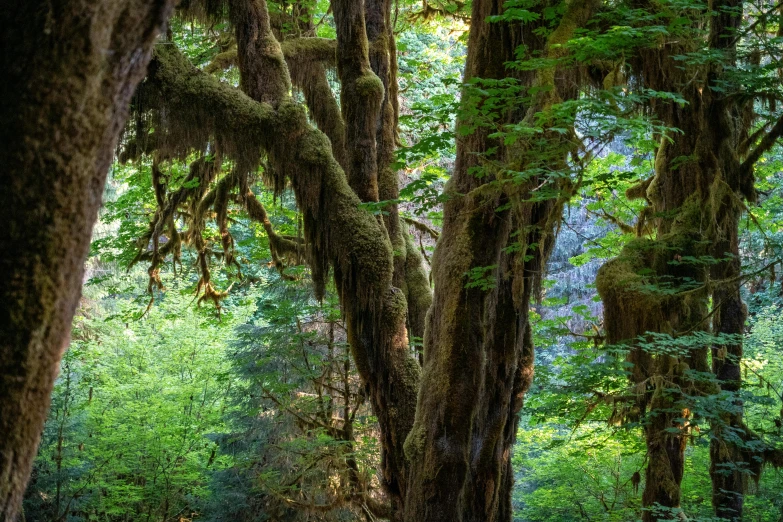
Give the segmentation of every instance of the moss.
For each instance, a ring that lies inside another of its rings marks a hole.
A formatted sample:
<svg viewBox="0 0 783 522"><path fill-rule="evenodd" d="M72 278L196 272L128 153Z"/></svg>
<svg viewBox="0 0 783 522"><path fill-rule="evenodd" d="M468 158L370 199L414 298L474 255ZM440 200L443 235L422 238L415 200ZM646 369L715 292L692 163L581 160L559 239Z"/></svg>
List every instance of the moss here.
<svg viewBox="0 0 783 522"><path fill-rule="evenodd" d="M332 152L338 163L345 169L346 165L345 134L345 126L339 105L327 79L327 71L323 64L314 62L301 63L288 59L289 67L294 85L302 91L311 117L319 129L326 134L332 144Z"/></svg>
<svg viewBox="0 0 783 522"><path fill-rule="evenodd" d="M280 44L284 56L289 63L294 62L298 64L302 64L306 62L322 62L330 65L334 65L336 57L336 40L325 38L314 38L298 38L285 40Z"/></svg>
<svg viewBox="0 0 783 522"><path fill-rule="evenodd" d="M423 455L426 442L426 428L420 423L415 423L408 435L404 443L404 452L407 459L411 461L418 459Z"/></svg>
<svg viewBox="0 0 783 522"><path fill-rule="evenodd" d="M383 83L379 77L372 72L368 71L357 79L356 84L356 90L358 94L364 97L379 101L383 98L384 92L384 88Z"/></svg>
<svg viewBox="0 0 783 522"><path fill-rule="evenodd" d="M625 192L626 197L631 200L642 199L647 199L647 191L649 187L652 182L653 178L652 177L635 184L628 188Z"/></svg>
<svg viewBox="0 0 783 522"><path fill-rule="evenodd" d="M236 48L232 48L224 52L218 53L204 69L205 73L214 73L225 70L232 66L237 64L238 57Z"/></svg>
<svg viewBox="0 0 783 522"><path fill-rule="evenodd" d="M205 150L212 140L220 142L223 153L250 167L258 164L262 148L276 135L274 110L270 105L256 102L239 91L196 68L171 44L160 44L155 48L147 79L139 88L134 108L138 111L153 109L153 119L149 123L156 128L156 139L159 149L174 157L184 158L194 150Z"/></svg>
<svg viewBox="0 0 783 522"><path fill-rule="evenodd" d="M583 26L594 11L599 2L593 0L567 0L566 5L566 10L557 28L549 37L547 44L548 47L559 46L563 46L571 39L578 28Z"/></svg>
<svg viewBox="0 0 783 522"><path fill-rule="evenodd" d="M280 137L281 132L288 140L298 138L297 133L301 133L306 129L310 128L307 118L307 110L300 104L288 99L280 104L276 112L276 128L277 136ZM311 133L306 135L308 139L311 139L317 134L319 138L325 138L322 133ZM324 152L329 153L330 148L328 147L318 147ZM306 146L311 144L310 142L302 144Z"/></svg>
<svg viewBox="0 0 783 522"><path fill-rule="evenodd" d="M390 325L395 325L404 320L407 313L407 302L403 293L398 288L391 288L387 293L385 300L384 298L383 317L383 321Z"/></svg>

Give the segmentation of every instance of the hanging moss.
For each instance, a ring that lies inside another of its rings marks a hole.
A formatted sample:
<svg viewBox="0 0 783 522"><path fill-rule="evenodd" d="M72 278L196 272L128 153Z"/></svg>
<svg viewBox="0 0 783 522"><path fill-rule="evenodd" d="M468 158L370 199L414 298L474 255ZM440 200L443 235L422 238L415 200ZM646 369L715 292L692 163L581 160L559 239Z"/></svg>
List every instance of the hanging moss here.
<svg viewBox="0 0 783 522"><path fill-rule="evenodd" d="M334 39L314 37L303 37L293 39L283 40L280 44L283 54L291 66L292 63L304 65L313 62L320 62L330 66L334 66L335 62L337 43Z"/></svg>
<svg viewBox="0 0 783 522"><path fill-rule="evenodd" d="M177 13L182 19L189 20L198 21L208 25L225 20L228 14L228 10L229 0L180 0L177 7Z"/></svg>
<svg viewBox="0 0 783 522"><path fill-rule="evenodd" d="M138 111L152 111L151 125L155 127L160 150L174 157L185 158L193 150L206 151L207 144L213 141L219 142L223 152L244 165L258 165L262 147L275 137L275 112L271 106L256 102L230 86L197 69L172 45L167 43L156 46L146 79L139 89L134 109Z"/></svg>
<svg viewBox="0 0 783 522"><path fill-rule="evenodd" d="M261 0L236 5L248 12L234 12L242 88L246 95L195 68L169 43L156 50L150 73L136 109L140 113L150 113L149 121L161 135L168 154L181 157L194 150L219 150L221 155L248 171L259 164L261 155L266 153L266 172L274 177L276 189L283 188L279 180L289 179L303 217L305 254L314 282L316 297L322 297L328 274L332 270L346 320L349 341L355 353L356 364L368 389L380 427L384 466L383 480L388 492L400 492L405 479L405 462L401 446L413 420L418 380L418 364L410 357L405 326L406 298L402 292L392 287L393 251L383 224L362 206L335 157L333 145L325 135L311 126L305 107L291 99L289 71L283 60L283 54L269 27L265 3ZM193 233L194 247L198 250L202 276L198 289L204 293L201 300L216 298L218 303L223 294L210 287L206 246L199 240L200 234ZM364 112L365 103L352 105L362 136L375 137L376 123L373 111ZM361 83L365 96L379 105L383 95L382 83L373 74L369 81ZM375 154L363 146L353 150L375 169ZM243 189L239 197L246 197L249 214L256 207ZM284 243L275 241L274 234L269 237L275 251ZM292 48L296 56L304 57L303 48ZM219 200L216 192L213 205Z"/></svg>
<svg viewBox="0 0 783 522"><path fill-rule="evenodd" d="M705 210L697 193L688 199L678 212L671 226L671 231L657 240L642 238L633 239L624 247L619 255L602 266L596 277L596 284L599 294L604 302L607 337L609 344L630 340L647 331L659 331L659 327L671 330L672 324L667 325L669 315L675 316L674 310L686 304L692 293L680 291L684 281L705 281L704 268L690 264L671 264L680 256L697 257L706 253L706 246L701 240L701 234L706 225L704 221Z"/></svg>

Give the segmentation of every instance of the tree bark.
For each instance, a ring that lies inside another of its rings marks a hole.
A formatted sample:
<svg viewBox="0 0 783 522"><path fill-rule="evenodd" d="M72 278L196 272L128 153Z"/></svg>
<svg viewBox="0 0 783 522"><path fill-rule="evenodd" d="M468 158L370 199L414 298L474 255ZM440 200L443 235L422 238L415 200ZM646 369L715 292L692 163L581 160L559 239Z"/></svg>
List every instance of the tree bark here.
<svg viewBox="0 0 783 522"><path fill-rule="evenodd" d="M717 87L712 108L708 114L710 135L715 145L716 157L719 167L718 184L713 191L713 212L716 222L711 255L720 261L712 268L711 276L716 282L712 295L713 307L717 309L713 319L714 334L732 336L735 340L712 348L712 368L722 391L732 393L731 407L711 423L713 435L710 442L710 475L712 483L712 501L716 516L733 522L742 520L749 469L759 473L761 468L756 457L742 445L753 437L743 422L743 404L739 394L742 380L740 368L743 352L742 336L747 315L740 293L741 262L739 248L739 222L743 208L736 203L745 197L753 199L753 174L742 169L736 152L742 139L748 135L753 110L752 102L741 103L730 101L722 92L719 85L723 71L722 65L713 65L709 74L710 88ZM739 0L725 0L712 5L715 15L711 18L710 47L727 52L728 66L736 64L736 34L742 19L743 2ZM742 195L745 187L751 188L748 194ZM744 443L736 444L737 436Z"/></svg>
<svg viewBox="0 0 783 522"><path fill-rule="evenodd" d="M657 239L639 239L625 248L621 256L602 267L597 280L604 307L608 343L626 341L631 343L632 381L637 385L637 407L647 414L644 431L647 444L648 462L643 500L645 522L668 518L669 514L656 512L655 507L679 509L684 460L689 402L687 395L675 390L697 387L702 393L713 394L721 391L710 385L689 380L687 369L708 372L708 346L690 348L688 355L677 357L633 347L633 340L650 332L668 333L676 337L698 330L709 331L709 298L711 292L713 309L712 330L715 334L741 334L746 316L739 292L738 224L744 198L753 200L752 168L743 170L737 152L752 120L751 105L726 93L724 68L736 62L737 29L742 18L742 0L715 1L710 3L708 47L725 58L699 70L685 70L674 57L682 51L677 43L640 49L634 64L646 88L679 93L687 102L683 106L657 99L650 103L657 117L668 127L679 130L662 140L656 155L655 175L645 193L651 207L655 228ZM710 451L713 503L717 516L740 521L747 479L741 469L750 455L723 435L730 431L750 436L742 422L741 402L737 399L732 408L711 419L713 434ZM741 342L712 347L713 370L723 391L737 392L740 386ZM671 297L656 296L634 288L640 269L652 270L655 279L677 290ZM709 270L692 263L671 263L671 257L697 259L708 257L718 260ZM682 293L678 285L699 283L701 287Z"/></svg>
<svg viewBox="0 0 783 522"><path fill-rule="evenodd" d="M73 314L79 299L85 259L117 137L126 118L129 99L145 71L153 42L174 3L168 0L30 1L0 10L0 64L6 73L0 89L0 122L0 160L4 168L0 178L0 219L4 223L0 239L0 265L6 282L0 287L0 434L0 520L15 521L39 441L61 355L67 346Z"/></svg>
<svg viewBox="0 0 783 522"><path fill-rule="evenodd" d="M444 226L433 257L434 299L426 328L423 372L414 426L404 447L412 465L404 520L493 522L512 520L510 492L513 481L510 459L522 399L533 377L533 350L528 319L528 306L532 292L541 276L552 242L551 231L561 217L563 199L555 198L541 202L530 202L529 191L538 184L553 183L542 176L511 190L492 190L493 183L505 175L486 168L479 177L474 171L482 166L481 155L497 146L491 159L524 171L533 161L526 145L514 150L491 138L483 126L458 141L456 170L445 188L450 197L444 207ZM537 36L535 23L522 24L487 21L487 17L503 13L503 2L498 0L474 0L465 79L500 79L515 76L505 65L516 58L516 50L523 42L532 56L537 52L555 60L565 53L562 46L590 17L598 2L569 2L557 28L546 38ZM579 88L556 73L554 64L533 72L515 75L523 87L541 87L529 106L511 109L502 121L531 125L537 112L548 110L555 102L575 96ZM487 284L473 284L465 275L478 270ZM519 256L507 247L517 241L521 244ZM563 158L552 158L552 167L562 166ZM471 97L465 90L463 104Z"/></svg>

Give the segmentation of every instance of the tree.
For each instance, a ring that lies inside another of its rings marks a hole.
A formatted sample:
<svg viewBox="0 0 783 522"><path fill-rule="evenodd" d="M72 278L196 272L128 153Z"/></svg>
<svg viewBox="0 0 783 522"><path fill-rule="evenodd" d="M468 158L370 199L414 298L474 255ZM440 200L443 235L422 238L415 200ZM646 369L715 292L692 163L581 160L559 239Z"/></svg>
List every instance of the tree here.
<svg viewBox="0 0 783 522"><path fill-rule="evenodd" d="M186 13L216 23L227 14L234 28L236 55L242 93L197 69L170 43L158 46L147 78L134 101L137 123L126 150L153 152L159 160L198 153L186 181L179 186L158 173L153 181L159 207L139 245L139 259L150 259L150 289L159 287L158 275L163 260L187 242L199 253L202 297L218 304L226 294L211 285L210 262L217 255L228 265L233 261L232 240L226 226L226 206L234 201L267 230L273 257L305 257L319 298L332 271L346 323L348 341L380 426L381 470L393 520L511 520L509 457L521 400L532 376L532 350L526 307L545 262L568 188L566 158L576 142L548 132L545 140L526 139L508 148L486 126L554 126L575 117L548 115L559 102L577 97L578 83L559 66L567 54L565 44L588 19L598 3L558 2L535 7L555 14L532 26L513 19L491 21L487 17L505 12L501 2L475 1L466 80L513 83L529 102L521 107L512 102L495 115L479 90L466 89L466 107L481 117L465 116L462 124L478 128L458 143L458 173L453 179L443 238L434 258L435 301L425 334L423 319L433 301L421 260L400 223L397 205L398 181L392 165L397 120L395 51L390 3L333 2L336 43L313 37L312 13L306 4L270 8L261 0L236 0L222 4L188 3ZM284 238L275 231L251 187L259 163L269 184L279 193L290 183L303 218L303 238ZM525 39L530 39L530 57L543 55L550 64L533 73L515 72L506 66ZM214 211L222 248L216 253L202 237L208 210ZM339 106L325 85L324 67L334 62L341 89ZM425 337L423 378L409 345L409 336ZM514 180L513 174L551 161L560 177L543 173ZM292 85L301 89L315 130L307 119L305 108L290 96ZM541 154L550 140L558 146ZM530 195L544 187L541 199ZM368 209L382 210L376 218Z"/></svg>
<svg viewBox="0 0 783 522"><path fill-rule="evenodd" d="M15 520L48 409L53 382L68 337L82 282L83 266L115 143L126 118L128 102L138 81L143 77L153 41L173 6L171 1L119 0L94 3L82 1L26 2L3 10L0 19L2 52L0 62L7 74L2 87L0 154L5 169L0 179L0 216L5 224L0 241L0 262L6 280L0 292L0 433L0 519Z"/></svg>
<svg viewBox="0 0 783 522"><path fill-rule="evenodd" d="M741 337L747 314L739 292L741 277L738 244L738 222L747 202L755 202L754 165L781 135L783 124L778 117L760 118L753 103L767 95L764 68L759 68L763 48L738 49L743 37L765 25L769 12L755 13L757 22L744 21L742 1L713 2L661 7L649 2L632 6L644 14L635 23L644 31L652 27L676 38L639 46L630 62L631 78L643 89L675 93L675 100L654 100L649 109L670 131L661 133L653 175L628 191L628 197L643 198L647 203L636 227L638 239L629 242L618 257L603 266L596 281L605 306L605 322L608 343L627 342L636 396L634 419L642 413L649 460L643 496L644 521L669 517L679 509L687 434L700 415L706 415L712 423L711 471L715 512L720 517L739 521L749 472L759 474L762 463L777 460L777 453L764 446L742 420L742 403L736 395L740 387ZM693 395L716 395L722 391L730 394L717 413L698 410ZM706 341L682 342L692 332L709 333ZM691 22L679 26L678 16ZM771 68L777 67L777 58L771 58ZM715 380L702 377L712 371Z"/></svg>

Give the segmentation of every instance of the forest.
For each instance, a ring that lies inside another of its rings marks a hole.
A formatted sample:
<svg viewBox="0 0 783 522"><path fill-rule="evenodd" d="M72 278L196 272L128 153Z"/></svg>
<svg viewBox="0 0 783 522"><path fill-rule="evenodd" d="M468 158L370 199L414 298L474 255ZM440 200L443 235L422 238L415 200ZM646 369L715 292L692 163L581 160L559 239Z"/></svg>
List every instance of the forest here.
<svg viewBox="0 0 783 522"><path fill-rule="evenodd" d="M0 165L0 511L0 522L539 522L602 521L780 522L783 513L783 2L764 0L28 0L0 10Z"/></svg>

